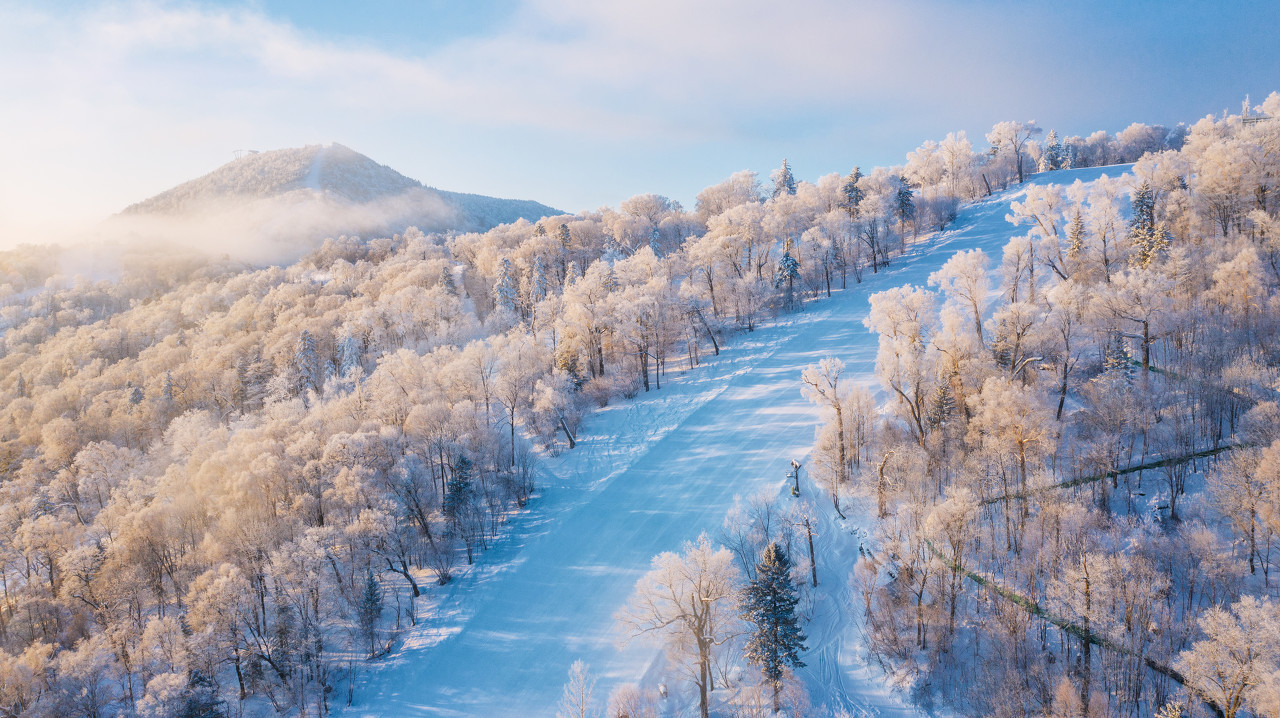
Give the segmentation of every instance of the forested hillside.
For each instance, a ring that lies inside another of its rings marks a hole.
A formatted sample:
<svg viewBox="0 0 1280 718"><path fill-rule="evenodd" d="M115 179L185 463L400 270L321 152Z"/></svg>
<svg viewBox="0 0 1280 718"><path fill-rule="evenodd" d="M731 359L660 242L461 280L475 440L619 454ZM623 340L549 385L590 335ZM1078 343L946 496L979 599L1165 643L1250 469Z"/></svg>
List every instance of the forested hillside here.
<svg viewBox="0 0 1280 718"><path fill-rule="evenodd" d="M418 609L507 536L507 526L540 496L540 461L575 449L583 415L613 402L658 390L772 319L879 276L954 222L965 205L1025 181L1033 171L1137 162L1083 188L1032 184L1009 218L1028 229L997 258L976 250L957 254L924 285L872 295L867 328L879 334L880 394L836 382L841 367L830 361L803 376L817 404L832 411L807 468L832 503L867 501L879 516L864 555L827 578L866 603L866 643L883 668L922 700L934 695L967 714L1149 714L1185 694L1185 710L1276 712L1276 538L1280 485L1276 429L1277 201L1271 189L1280 166L1280 123L1227 116L1173 129L1143 126L1062 141L1031 123L999 123L978 151L961 132L921 146L901 166L798 182L785 162L767 184L745 171L701 191L692 210L657 194L636 195L612 209L513 222L479 233L402 231L379 239L337 237L288 266L255 266L194 251L118 248L108 272L74 274L78 250L25 246L0 255L0 658L0 715L323 715L358 698L356 674L434 617ZM769 575L797 575L809 566L792 551L792 572L774 555ZM712 563L727 563L714 545L690 544ZM709 648L698 687L714 692ZM1280 114L1280 95L1272 95L1257 114ZM762 560L743 554L748 575Z"/></svg>
<svg viewBox="0 0 1280 718"><path fill-rule="evenodd" d="M1026 231L994 254L977 249L958 252L924 282L873 294L866 326L879 336L875 365L883 407L865 388L835 385L842 366L827 360L805 377L836 395L813 452L835 498L847 489L873 509L872 546L853 569L853 584L866 608L865 633L877 662L916 692L961 713L979 715L1276 715L1280 708L1280 603L1276 602L1280 525L1280 345L1280 239L1274 188L1280 168L1280 126L1274 94L1265 107L1192 125L1181 148L1145 153L1122 178L1062 186L1030 186L1006 219Z"/></svg>

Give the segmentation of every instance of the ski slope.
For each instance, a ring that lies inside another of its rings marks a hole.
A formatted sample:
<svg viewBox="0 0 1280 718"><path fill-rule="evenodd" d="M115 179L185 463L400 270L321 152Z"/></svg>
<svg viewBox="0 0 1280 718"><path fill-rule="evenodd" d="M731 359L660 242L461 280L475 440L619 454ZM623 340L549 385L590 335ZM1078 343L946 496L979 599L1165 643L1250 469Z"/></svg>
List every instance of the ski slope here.
<svg viewBox="0 0 1280 718"><path fill-rule="evenodd" d="M1023 190L1017 187L962 210L952 228L858 284L754 332L734 337L720 355L649 393L594 413L584 421L578 448L545 462L541 495L475 567L446 587L427 589L443 595L391 656L361 677L348 716L554 716L570 664L581 658L598 680L594 693L602 709L611 690L620 683L668 684L672 695L662 703L664 715L682 714L692 704L687 680L665 669L658 646L637 642L622 648L614 618L656 553L676 550L703 531L714 536L737 497L768 491L791 500L785 475L792 459L805 460L821 416L800 394L801 369L829 354L844 360L851 380L873 388L876 339L862 326L869 294L903 284L921 284L957 250L981 248L996 260L1010 237L1026 232L1003 219ZM855 505L840 522L804 473L801 488L825 514L816 533L819 578L802 676L816 708L842 709L854 715L919 715L903 696L890 689L882 673L864 663L857 617L860 606L848 584L861 528L870 523ZM1027 184L1066 184L1122 174L1127 166L1039 173Z"/></svg>

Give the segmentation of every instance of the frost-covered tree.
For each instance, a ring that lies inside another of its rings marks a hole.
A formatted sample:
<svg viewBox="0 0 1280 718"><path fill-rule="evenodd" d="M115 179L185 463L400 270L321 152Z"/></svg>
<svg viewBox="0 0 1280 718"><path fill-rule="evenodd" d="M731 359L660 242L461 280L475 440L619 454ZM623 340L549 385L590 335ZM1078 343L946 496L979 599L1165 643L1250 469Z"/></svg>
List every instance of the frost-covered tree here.
<svg viewBox="0 0 1280 718"><path fill-rule="evenodd" d="M1024 181L1024 161L1027 143L1031 138L1042 133L1042 128L1038 127L1034 121L1026 122L1005 121L996 124L986 136L987 142L998 155L1007 155L1012 163L1019 185Z"/></svg>
<svg viewBox="0 0 1280 718"><path fill-rule="evenodd" d="M865 191L859 184L863 176L860 168L855 166L853 170L847 177L841 187L841 195L839 203L839 207L845 211L851 220L857 220L860 212L860 205L865 195Z"/></svg>
<svg viewBox="0 0 1280 718"><path fill-rule="evenodd" d="M1164 229L1158 226L1155 219L1155 201L1150 183L1145 180L1133 190L1131 205L1132 215L1129 224L1128 238L1133 246L1131 261L1135 266L1145 269L1150 267L1167 249L1169 244L1167 234Z"/></svg>
<svg viewBox="0 0 1280 718"><path fill-rule="evenodd" d="M741 601L742 618L752 626L747 636L743 654L747 662L759 668L765 680L772 687L774 712L780 711L780 692L784 672L788 667L797 668L805 666L800 657L806 638L800 627L796 609L799 600L791 576L792 563L785 550L775 542L771 542L765 549L756 568L755 577L746 585Z"/></svg>
<svg viewBox="0 0 1280 718"><path fill-rule="evenodd" d="M789 166L788 161L784 159L781 166L771 174L774 185L771 195L773 199L788 195L795 195L797 191L796 182Z"/></svg>
<svg viewBox="0 0 1280 718"><path fill-rule="evenodd" d="M799 263L788 249L779 261L775 272L774 285L780 288L785 287L785 293L784 302L785 306L790 307L794 305L794 284L800 277L800 267Z"/></svg>
<svg viewBox="0 0 1280 718"><path fill-rule="evenodd" d="M559 718L591 718L599 715L594 695L596 679L590 674L589 668L582 660L575 660L568 672L569 678L565 685L556 715Z"/></svg>
<svg viewBox="0 0 1280 718"><path fill-rule="evenodd" d="M356 609L356 620L358 629L368 653L369 658L375 657L377 653L378 635L378 625L381 619L383 604L383 588L373 573L368 572Z"/></svg>
<svg viewBox="0 0 1280 718"><path fill-rule="evenodd" d="M1259 600L1252 596L1245 596L1231 606L1229 611L1213 606L1199 618L1199 627L1205 638L1197 641L1179 657L1178 667L1187 679L1188 686L1218 709L1227 718L1232 718L1245 709L1252 690L1280 667L1280 609L1269 600Z"/></svg>
<svg viewBox="0 0 1280 718"><path fill-rule="evenodd" d="M686 543L680 555L668 552L655 556L650 571L638 581L626 607L616 617L631 638L652 637L661 642L671 660L684 668L699 692L699 711L701 718L709 718L709 694L713 687L713 663L716 651L741 632L734 608L740 577L731 553L722 547L715 550L705 532L694 542Z"/></svg>

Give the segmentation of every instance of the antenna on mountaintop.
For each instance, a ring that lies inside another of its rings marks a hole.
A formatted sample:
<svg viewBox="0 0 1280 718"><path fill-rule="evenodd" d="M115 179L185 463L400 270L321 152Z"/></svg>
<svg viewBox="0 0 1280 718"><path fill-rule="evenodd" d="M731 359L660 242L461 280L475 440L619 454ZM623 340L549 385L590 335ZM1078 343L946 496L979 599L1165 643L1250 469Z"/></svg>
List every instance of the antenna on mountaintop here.
<svg viewBox="0 0 1280 718"><path fill-rule="evenodd" d="M249 149L242 149L233 151L234 159L238 160L248 155L258 154L260 151Z"/></svg>

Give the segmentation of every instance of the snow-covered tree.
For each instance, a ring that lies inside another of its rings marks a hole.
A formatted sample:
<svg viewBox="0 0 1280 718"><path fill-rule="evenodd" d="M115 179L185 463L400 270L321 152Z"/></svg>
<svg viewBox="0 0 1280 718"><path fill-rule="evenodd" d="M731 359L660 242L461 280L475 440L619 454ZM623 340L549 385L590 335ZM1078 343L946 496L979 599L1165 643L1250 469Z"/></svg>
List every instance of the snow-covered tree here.
<svg viewBox="0 0 1280 718"><path fill-rule="evenodd" d="M785 550L775 542L771 542L765 549L756 568L755 578L746 585L741 601L742 616L752 627L748 634L743 654L749 664L759 667L765 680L772 687L774 712L780 711L780 691L784 672L788 667L797 668L805 666L800 657L806 638L800 627L796 607L799 600L791 576L792 563Z"/></svg>
<svg viewBox="0 0 1280 718"><path fill-rule="evenodd" d="M712 667L716 651L741 632L734 608L740 577L731 553L722 547L715 550L705 532L694 542L686 543L680 555L667 552L654 557L652 570L639 580L627 605L616 617L631 638L653 637L663 644L670 659L684 669L699 691L699 710L701 718L708 718L713 676Z"/></svg>
<svg viewBox="0 0 1280 718"><path fill-rule="evenodd" d="M796 182L789 166L788 161L784 159L781 166L771 174L774 184L771 197L774 199L787 195L795 195L797 191Z"/></svg>

